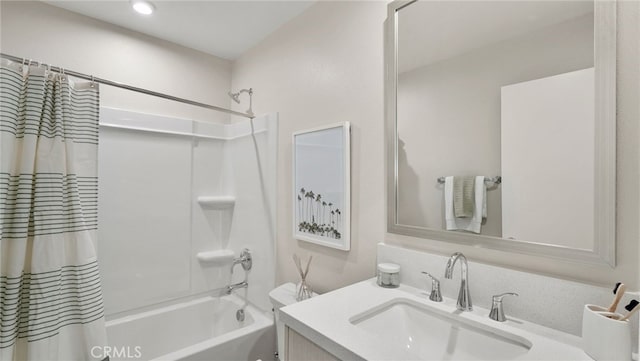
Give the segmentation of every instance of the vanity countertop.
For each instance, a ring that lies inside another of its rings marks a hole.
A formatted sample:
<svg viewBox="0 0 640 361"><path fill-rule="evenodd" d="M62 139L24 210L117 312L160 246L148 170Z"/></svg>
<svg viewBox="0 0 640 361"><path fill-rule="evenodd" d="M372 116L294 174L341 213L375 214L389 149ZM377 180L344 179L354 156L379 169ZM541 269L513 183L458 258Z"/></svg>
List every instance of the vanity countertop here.
<svg viewBox="0 0 640 361"><path fill-rule="evenodd" d="M472 322L501 330L528 340L532 345L528 352L515 359L522 360L592 360L581 348L581 338L529 322L508 317L506 322L499 323L488 318L489 310L475 306L472 312L463 312L456 310L455 300L445 298L441 303L429 301L427 292L407 285L402 285L398 288L389 289L376 286L376 279L370 279L282 308L280 314L281 320L289 327L342 360L409 360L418 358L409 350L410 346L396 347L381 341L380 335L373 335L353 324L351 320L366 312L399 299L434 310L436 313L456 315L464 321ZM439 355L434 355L434 359L439 359Z"/></svg>

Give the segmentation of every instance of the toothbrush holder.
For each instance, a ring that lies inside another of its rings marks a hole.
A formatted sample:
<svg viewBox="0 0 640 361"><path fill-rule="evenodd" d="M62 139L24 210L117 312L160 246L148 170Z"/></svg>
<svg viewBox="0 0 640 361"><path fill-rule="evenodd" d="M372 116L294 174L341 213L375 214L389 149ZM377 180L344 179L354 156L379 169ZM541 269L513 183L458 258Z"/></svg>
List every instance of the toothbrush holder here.
<svg viewBox="0 0 640 361"><path fill-rule="evenodd" d="M606 308L595 305L587 304L584 308L583 315L582 330L583 350L596 361L622 360L627 361L631 360L632 351L631 347L631 327L629 321L619 321L623 316L617 313L607 312Z"/></svg>

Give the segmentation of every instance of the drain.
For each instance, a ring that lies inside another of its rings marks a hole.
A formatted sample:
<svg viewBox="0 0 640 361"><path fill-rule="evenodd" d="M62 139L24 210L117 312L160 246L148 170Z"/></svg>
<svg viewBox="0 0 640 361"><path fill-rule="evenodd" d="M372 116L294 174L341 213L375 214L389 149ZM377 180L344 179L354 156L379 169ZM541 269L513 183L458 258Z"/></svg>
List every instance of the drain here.
<svg viewBox="0 0 640 361"><path fill-rule="evenodd" d="M237 321L242 322L245 320L245 311L242 309L238 309L236 313L236 317Z"/></svg>

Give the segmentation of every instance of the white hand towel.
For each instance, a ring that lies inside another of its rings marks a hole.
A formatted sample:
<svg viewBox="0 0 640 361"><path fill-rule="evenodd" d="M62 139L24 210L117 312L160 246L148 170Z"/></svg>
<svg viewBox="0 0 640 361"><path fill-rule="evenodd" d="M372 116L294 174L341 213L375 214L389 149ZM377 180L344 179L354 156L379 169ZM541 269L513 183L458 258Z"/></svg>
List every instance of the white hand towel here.
<svg viewBox="0 0 640 361"><path fill-rule="evenodd" d="M475 199L473 216L470 218L456 218L454 210L453 177L449 176L445 178L445 185L444 189L445 197L445 221L447 230L462 230L472 232L478 234L481 232L482 220L487 216L486 193L486 186L484 181L485 177L483 176L475 176Z"/></svg>
<svg viewBox="0 0 640 361"><path fill-rule="evenodd" d="M486 186L484 181L485 177L483 176L475 176L475 198L474 211L473 216L469 224L466 228L467 231L479 234L481 231L482 222L483 218L486 218Z"/></svg>
<svg viewBox="0 0 640 361"><path fill-rule="evenodd" d="M445 212L445 216L446 230L459 230L456 222L454 207L454 197L453 176L445 176L444 192Z"/></svg>

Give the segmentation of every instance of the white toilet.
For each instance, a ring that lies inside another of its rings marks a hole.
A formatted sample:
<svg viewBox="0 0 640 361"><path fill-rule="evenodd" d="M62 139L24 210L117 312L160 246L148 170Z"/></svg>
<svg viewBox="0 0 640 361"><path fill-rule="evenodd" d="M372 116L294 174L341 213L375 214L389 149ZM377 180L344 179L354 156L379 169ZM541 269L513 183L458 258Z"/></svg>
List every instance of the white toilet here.
<svg viewBox="0 0 640 361"><path fill-rule="evenodd" d="M284 346L284 325L279 318L279 308L298 302L296 300L296 285L292 283L286 283L275 288L268 294L273 307L275 318L275 322L277 330L277 351L279 360L286 360ZM317 294L313 292L313 296L317 296Z"/></svg>

